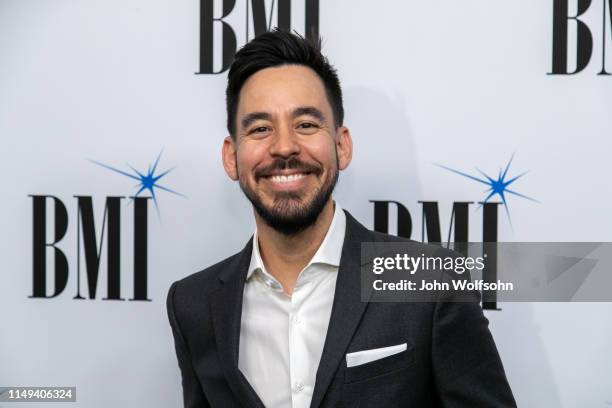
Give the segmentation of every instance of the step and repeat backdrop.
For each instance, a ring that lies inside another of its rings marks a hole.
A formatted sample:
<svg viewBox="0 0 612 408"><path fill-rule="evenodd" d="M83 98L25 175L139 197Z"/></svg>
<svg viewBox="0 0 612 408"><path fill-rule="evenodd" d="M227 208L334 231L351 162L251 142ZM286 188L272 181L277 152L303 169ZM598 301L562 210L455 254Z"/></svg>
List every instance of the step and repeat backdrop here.
<svg viewBox="0 0 612 408"><path fill-rule="evenodd" d="M368 227L421 240L451 240L459 216L469 241L554 242L612 241L612 19L608 0L425 1L283 0L88 0L0 0L0 224L0 386L76 386L76 402L65 405L85 407L170 407L182 405L180 376L164 302L171 283L240 250L255 229L251 209L237 185L225 176L219 155L226 132L224 94L229 64L236 49L255 36L275 26L322 38L324 52L338 69L345 96L346 124L351 130L355 148L353 164L341 174L334 198ZM520 407L612 407L612 305L608 303L498 303L485 310L518 403Z"/></svg>

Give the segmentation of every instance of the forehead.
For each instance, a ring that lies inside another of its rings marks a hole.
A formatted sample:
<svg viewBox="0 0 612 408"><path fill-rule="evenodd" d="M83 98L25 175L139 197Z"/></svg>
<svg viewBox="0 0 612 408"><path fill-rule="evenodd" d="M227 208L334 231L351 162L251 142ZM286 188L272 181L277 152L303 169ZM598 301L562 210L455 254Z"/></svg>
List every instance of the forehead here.
<svg viewBox="0 0 612 408"><path fill-rule="evenodd" d="M239 102L237 111L238 117L253 112L267 112L273 114L280 114L293 111L296 107L309 106L317 107L326 115L331 115L331 109L326 94L324 83L314 71L306 66L296 65L284 65L264 69L253 74L245 83L240 91Z"/></svg>

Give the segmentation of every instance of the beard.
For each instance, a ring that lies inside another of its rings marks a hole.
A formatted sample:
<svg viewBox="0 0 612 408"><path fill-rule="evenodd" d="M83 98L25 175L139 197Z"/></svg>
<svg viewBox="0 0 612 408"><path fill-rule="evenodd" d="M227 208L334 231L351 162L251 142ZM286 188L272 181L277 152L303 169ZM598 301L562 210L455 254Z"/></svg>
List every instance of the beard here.
<svg viewBox="0 0 612 408"><path fill-rule="evenodd" d="M308 201L304 202L301 194L294 192L277 192L270 207L264 204L260 196L239 178L239 185L243 192L252 204L257 213L267 225L284 235L294 235L313 225L320 215L331 196L339 177L338 158L336 153L336 167L333 173L328 176L321 186L317 188L312 196ZM279 159L275 160L270 166L256 174L256 179L262 178L262 174L273 170L292 169L300 169L316 175L322 173L320 168L305 164L293 157L287 160Z"/></svg>

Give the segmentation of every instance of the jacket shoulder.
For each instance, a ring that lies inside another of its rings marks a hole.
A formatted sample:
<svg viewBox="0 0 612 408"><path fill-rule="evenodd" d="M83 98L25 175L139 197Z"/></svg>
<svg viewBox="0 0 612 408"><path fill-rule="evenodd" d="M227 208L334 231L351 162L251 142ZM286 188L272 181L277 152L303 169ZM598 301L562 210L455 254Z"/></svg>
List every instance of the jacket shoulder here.
<svg viewBox="0 0 612 408"><path fill-rule="evenodd" d="M181 295L189 294L196 294L200 296L203 294L208 293L218 287L220 274L230 268L234 268L242 253L243 252L239 252L213 265L178 280L173 283L174 290L181 293Z"/></svg>

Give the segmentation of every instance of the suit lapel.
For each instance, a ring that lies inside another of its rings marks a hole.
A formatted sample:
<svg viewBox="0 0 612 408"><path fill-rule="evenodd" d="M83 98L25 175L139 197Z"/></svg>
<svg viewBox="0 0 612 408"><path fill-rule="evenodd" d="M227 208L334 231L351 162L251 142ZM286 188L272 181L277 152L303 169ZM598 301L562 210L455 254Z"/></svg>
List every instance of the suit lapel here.
<svg viewBox="0 0 612 408"><path fill-rule="evenodd" d="M252 238L233 264L229 265L219 276L221 287L211 295L210 302L217 348L223 372L230 387L243 406L264 408L263 404L247 380L238 368L238 362L241 316L244 285L252 250Z"/></svg>
<svg viewBox="0 0 612 408"><path fill-rule="evenodd" d="M349 213L346 211L346 233L342 251L331 315L322 355L317 372L311 407L316 408L320 405L326 392L329 387L339 365L343 359L351 339L359 323L368 303L361 301L361 279L360 274L361 256L361 242L373 241L369 231L355 220Z"/></svg>

